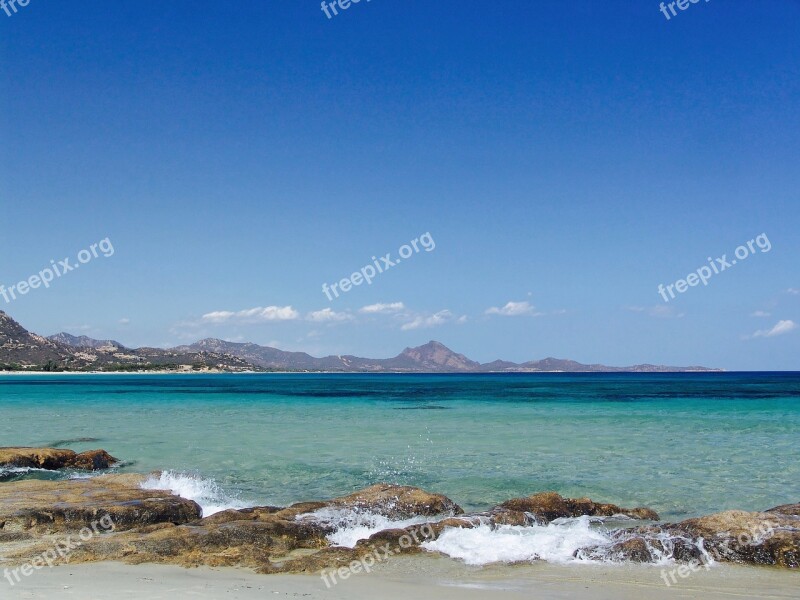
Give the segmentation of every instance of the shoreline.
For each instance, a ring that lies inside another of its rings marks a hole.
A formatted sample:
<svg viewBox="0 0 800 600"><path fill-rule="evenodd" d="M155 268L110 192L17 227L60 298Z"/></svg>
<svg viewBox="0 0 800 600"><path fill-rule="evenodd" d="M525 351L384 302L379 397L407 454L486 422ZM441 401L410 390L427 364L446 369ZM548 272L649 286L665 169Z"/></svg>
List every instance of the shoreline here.
<svg viewBox="0 0 800 600"><path fill-rule="evenodd" d="M49 555L48 565L124 561L191 566L250 568L264 574L327 573L336 585L335 572L343 581L377 563L414 564L394 559L399 556L424 560L422 572L446 563L446 571L460 581L462 575L502 572L508 577L519 575L523 564L539 568L543 562L571 573L603 568L664 576L683 579L718 562L735 565L773 565L798 572L800 504L783 505L757 512L730 510L672 523L663 521L653 509L641 506L628 508L585 498L566 498L553 491L508 499L487 510L469 513L445 495L410 486L376 484L344 496L296 503L240 508L212 505L213 513L181 491L172 478L110 473L98 476L53 480L25 479L0 485L1 567L20 567L24 576L32 575L30 565ZM7 448L3 460L9 464L93 461L117 462L102 449L76 455L74 451L49 448ZM110 531L94 540L92 532L84 534L85 524L102 514L110 520ZM52 550L80 529L82 542L59 557Z"/></svg>
<svg viewBox="0 0 800 600"><path fill-rule="evenodd" d="M243 375L437 375L448 376L452 375L465 376L500 375L534 375L538 374L547 375L557 374L574 375L640 375L709 374L713 375L724 374L750 374L767 373L774 374L785 373L796 374L800 371L730 371L720 370L670 371L492 371L466 372L454 371L450 372L432 371L233 371L219 370L197 371L155 370L148 371L0 371L0 376L29 376L88 375Z"/></svg>
<svg viewBox="0 0 800 600"><path fill-rule="evenodd" d="M0 577L0 588L5 598L68 598L76 600L119 599L207 599L232 598L252 600L268 597L302 597L311 599L354 600L429 598L445 600L530 600L533 592L538 600L638 600L643 597L653 600L671 600L676 597L727 600L745 597L784 600L796 598L800 575L795 572L744 566L718 565L708 571L701 571L671 587L664 584L657 566L564 566L539 564L474 569L452 560L431 558L426 559L398 557L369 574L363 573L328 588L318 574L300 575L260 575L246 569L201 567L188 569L175 566L152 564L133 565L111 562L58 566L41 570L12 587Z"/></svg>

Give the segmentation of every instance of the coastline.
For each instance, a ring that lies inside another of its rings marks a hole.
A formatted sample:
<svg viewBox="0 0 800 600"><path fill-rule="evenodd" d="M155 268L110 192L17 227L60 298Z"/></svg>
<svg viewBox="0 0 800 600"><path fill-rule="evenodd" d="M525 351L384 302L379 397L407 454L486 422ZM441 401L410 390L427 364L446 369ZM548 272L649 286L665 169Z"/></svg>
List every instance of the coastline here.
<svg viewBox="0 0 800 600"><path fill-rule="evenodd" d="M318 575L260 575L244 569L199 567L190 569L156 564L132 565L114 562L58 566L40 571L13 587L0 578L3 597L32 599L67 598L76 600L135 599L184 599L215 600L222 598L253 600L269 597L300 597L312 599L349 600L432 598L444 600L529 600L532 596L540 600L638 600L646 596L649 600L671 600L677 597L725 600L744 598L796 599L800 573L774 569L725 565L718 565L709 571L702 571L672 587L664 585L657 568L637 566L607 566L565 567L548 564L538 564L475 569L447 559L403 557L395 559L370 574L359 574L328 589Z"/></svg>
<svg viewBox="0 0 800 600"><path fill-rule="evenodd" d="M0 371L0 377L5 375L36 376L81 375L216 375L220 374L231 375L409 375L455 375L466 376L497 375L534 375L538 374L593 375L655 375L688 374L787 373L797 373L793 371L729 371L722 369L707 369L701 370L667 371L567 371L560 370L548 371L543 370L533 371L494 371L466 372L454 371L450 372L434 371L245 371L221 370L187 371L169 370L120 371Z"/></svg>

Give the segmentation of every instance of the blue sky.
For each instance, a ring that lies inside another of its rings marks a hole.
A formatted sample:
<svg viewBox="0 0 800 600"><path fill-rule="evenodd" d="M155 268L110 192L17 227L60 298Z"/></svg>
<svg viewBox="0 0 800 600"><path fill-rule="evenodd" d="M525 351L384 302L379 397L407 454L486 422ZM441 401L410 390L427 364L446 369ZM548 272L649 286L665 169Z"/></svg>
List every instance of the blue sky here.
<svg viewBox="0 0 800 600"><path fill-rule="evenodd" d="M173 345L211 336L321 354L352 353L380 358L435 338L477 360L528 360L552 356L617 365L644 362L743 369L799 369L800 343L800 235L800 47L797 42L800 1L701 1L667 21L656 2L482 2L363 0L329 20L316 0L284 2L51 2L32 0L10 17L0 12L0 191L0 283L8 287L108 237L114 256L98 258L0 307L32 330L46 335L63 330L139 345ZM329 302L322 289L427 232L436 244ZM746 243L765 233L771 245L665 303L658 291Z"/></svg>

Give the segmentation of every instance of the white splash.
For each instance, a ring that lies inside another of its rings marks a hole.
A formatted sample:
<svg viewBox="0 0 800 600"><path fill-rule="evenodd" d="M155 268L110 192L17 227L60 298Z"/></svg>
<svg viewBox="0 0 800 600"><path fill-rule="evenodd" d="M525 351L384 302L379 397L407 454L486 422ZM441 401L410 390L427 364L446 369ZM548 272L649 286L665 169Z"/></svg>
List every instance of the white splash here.
<svg viewBox="0 0 800 600"><path fill-rule="evenodd" d="M248 505L225 493L213 479L206 479L194 474L172 471L164 471L158 476L152 475L139 486L144 489L167 490L184 498L195 501L202 509L202 516L206 517L225 510L246 508Z"/></svg>
<svg viewBox="0 0 800 600"><path fill-rule="evenodd" d="M503 525L495 527L483 524L471 529L463 528L446 528L437 539L422 544L423 549L440 552L450 557L459 559L470 565L483 565L494 563L530 562L538 559L550 562L564 564L590 561L574 557L576 551L587 546L611 544L612 540L606 531L590 527L590 517L581 517L573 519L562 519L546 525L518 526Z"/></svg>
<svg viewBox="0 0 800 600"><path fill-rule="evenodd" d="M374 534L387 529L400 529L415 525L436 522L451 515L443 515L438 517L422 516L416 516L408 519L394 520L382 515L372 512L338 508L324 508L313 512L298 516L297 518L312 518L320 522L337 527L334 532L326 536L333 545L351 548L355 546L358 541L368 538Z"/></svg>

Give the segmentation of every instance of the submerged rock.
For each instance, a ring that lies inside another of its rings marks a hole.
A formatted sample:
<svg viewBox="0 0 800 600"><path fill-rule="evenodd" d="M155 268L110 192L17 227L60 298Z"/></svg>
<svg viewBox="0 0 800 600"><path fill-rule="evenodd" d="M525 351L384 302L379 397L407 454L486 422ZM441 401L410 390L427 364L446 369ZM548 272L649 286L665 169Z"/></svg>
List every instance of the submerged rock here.
<svg viewBox="0 0 800 600"><path fill-rule="evenodd" d="M622 529L618 529L611 532L611 542L582 548L575 552L575 556L580 558L600 561L646 563L655 563L664 558L671 558L679 562L701 562L704 557L700 541L680 532L668 532L657 526L650 526Z"/></svg>
<svg viewBox="0 0 800 600"><path fill-rule="evenodd" d="M495 511L499 509L534 515L540 523L547 523L559 518L586 516L609 517L617 515L623 515L631 518L645 520L658 520L659 516L656 512L648 508L622 508L613 504L597 503L587 498L575 499L565 498L554 492L541 492L528 497L509 500L496 507ZM504 515L504 519L510 519L509 515Z"/></svg>
<svg viewBox="0 0 800 600"><path fill-rule="evenodd" d="M5 447L0 449L0 466L44 469L49 470L55 470L69 468L88 470L98 470L107 469L119 461L104 450L95 450L78 453L70 449L49 448Z"/></svg>
<svg viewBox="0 0 800 600"><path fill-rule="evenodd" d="M771 513L775 513L790 516L800 517L800 503L795 504L791 504L783 505L769 509L764 512Z"/></svg>
<svg viewBox="0 0 800 600"><path fill-rule="evenodd" d="M664 556L683 563L707 563L716 561L756 565L771 565L797 569L800 565L800 517L788 516L778 512L751 512L730 510L672 524L634 528L615 532L615 536L621 540L613 545L595 546L582 549L577 554L589 558L600 558L613 561L646 559L644 548L651 554L652 559L644 562L653 562Z"/></svg>
<svg viewBox="0 0 800 600"><path fill-rule="evenodd" d="M703 539L705 549L712 555L715 560L740 563L774 565L791 568L800 568L800 518L771 509L771 512L750 512L731 510L698 518L686 520L672 526L665 526L665 530L670 531L684 532L694 537Z"/></svg>
<svg viewBox="0 0 800 600"><path fill-rule="evenodd" d="M652 553L650 547L644 539L640 537L635 537L624 541L618 542L607 549L606 559L616 562L629 562L642 563L653 562L654 558Z"/></svg>

